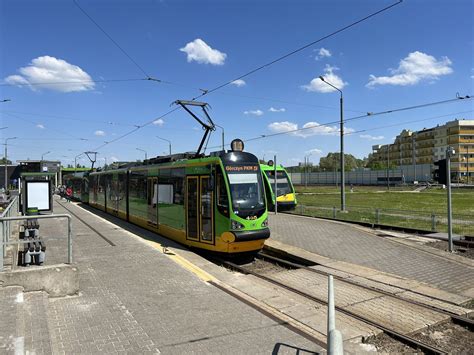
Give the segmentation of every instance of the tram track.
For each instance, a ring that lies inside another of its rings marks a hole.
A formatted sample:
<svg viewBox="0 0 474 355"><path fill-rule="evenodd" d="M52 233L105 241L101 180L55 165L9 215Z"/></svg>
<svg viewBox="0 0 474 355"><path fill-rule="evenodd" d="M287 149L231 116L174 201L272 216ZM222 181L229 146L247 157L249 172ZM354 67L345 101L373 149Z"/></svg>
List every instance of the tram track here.
<svg viewBox="0 0 474 355"><path fill-rule="evenodd" d="M376 328L379 329L392 338L413 348L418 349L428 354L445 354L448 352L421 341L411 336L407 335L373 320L366 316L355 313L342 307L336 306L336 311L349 317ZM265 281L290 292L298 295L310 301L323 305L327 305L327 300L308 293L298 288L291 286L264 274L250 269L250 268L240 265L228 260L218 258L213 260L224 266L247 275L251 275L257 278ZM393 297L399 300L410 304L427 308L431 311L442 313L445 315L449 315L454 322L459 318L463 318L458 322L462 322L464 326L468 326L472 331L472 320L449 313L449 314L444 313L442 310L425 305L415 301L411 302L403 298ZM305 269L307 266L273 257L272 262L278 263L292 269ZM379 290L368 287L369 291L378 292L384 296L391 296L391 293L379 292ZM364 285L354 283L353 286L364 288ZM268 255L266 257L259 253L259 257L270 259ZM328 275L330 274L322 272L319 274ZM338 280L345 281L338 277L334 276Z"/></svg>
<svg viewBox="0 0 474 355"><path fill-rule="evenodd" d="M66 206L66 205L56 200L57 203L71 214L74 216L91 230L95 233L110 245L112 246L116 246L116 244L114 243L108 238L91 225L84 219L81 217L71 209L67 207Z"/></svg>
<svg viewBox="0 0 474 355"><path fill-rule="evenodd" d="M344 278L333 274L334 279L338 280L344 283L348 284L368 290L414 305L436 312L441 313L450 317L452 322L467 328L472 331L474 328L474 320L470 318L456 314L447 310L420 302L402 297L396 294L374 287L368 285L364 285L349 279ZM301 269L324 276L332 275L330 273L312 268L305 265L290 261L270 255L264 251L258 253L258 257L272 261L289 267Z"/></svg>

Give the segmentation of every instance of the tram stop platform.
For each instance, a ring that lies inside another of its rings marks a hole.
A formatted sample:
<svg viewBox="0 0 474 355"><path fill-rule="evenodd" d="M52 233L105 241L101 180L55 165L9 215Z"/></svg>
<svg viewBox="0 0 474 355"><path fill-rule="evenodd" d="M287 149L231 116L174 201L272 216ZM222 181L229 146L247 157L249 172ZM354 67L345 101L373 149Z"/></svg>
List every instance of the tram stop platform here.
<svg viewBox="0 0 474 355"><path fill-rule="evenodd" d="M43 291L27 292L20 286L0 287L0 353L10 354L133 353L165 353L300 354L318 353L324 350L322 346L289 328L287 323L260 312L245 301L245 297L239 299L225 291L207 271L187 261L186 254L192 258L193 253L166 239L97 211L92 213L74 203L67 203L55 197L54 212L72 214L73 236L73 266L78 269L79 293L63 297L54 297ZM67 225L61 221L43 220L39 231L48 245L45 266L64 263L67 259ZM217 270L223 268L210 264Z"/></svg>
<svg viewBox="0 0 474 355"><path fill-rule="evenodd" d="M426 245L434 240L415 235L383 230L376 230L354 224L283 213L274 214L270 212L269 217L271 236L265 246L311 260L319 265L341 272L394 286L401 287L458 305L470 305L474 298L474 260Z"/></svg>

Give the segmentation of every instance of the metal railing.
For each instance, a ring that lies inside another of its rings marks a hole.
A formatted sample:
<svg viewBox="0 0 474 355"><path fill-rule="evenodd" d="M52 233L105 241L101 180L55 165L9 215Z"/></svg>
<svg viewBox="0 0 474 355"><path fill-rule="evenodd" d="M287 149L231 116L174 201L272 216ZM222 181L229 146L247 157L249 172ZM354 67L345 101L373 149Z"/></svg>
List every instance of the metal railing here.
<svg viewBox="0 0 474 355"><path fill-rule="evenodd" d="M0 218L9 217L18 215L19 207L19 196L14 196L10 201L8 205L4 211L0 214ZM11 222L0 223L0 241L4 242L8 242L12 233ZM4 251L3 247L0 251L2 258L6 256L6 247Z"/></svg>
<svg viewBox="0 0 474 355"><path fill-rule="evenodd" d="M0 223L2 226L2 236L0 244L0 271L2 271L4 267L4 258L7 245L24 244L31 243L31 240L18 240L10 241L9 239L10 235L6 236L5 232L6 228L5 226L13 221L27 220L34 219L46 219L63 218L67 218L68 222L68 254L67 263L70 264L72 263L72 217L68 214L53 214L49 215L42 215L26 216L4 217L0 217Z"/></svg>
<svg viewBox="0 0 474 355"><path fill-rule="evenodd" d="M326 218L344 221L359 222L376 226L383 226L404 228L435 232L446 232L448 226L447 215L438 211L434 212L392 209L357 206L346 206L346 211L341 212L339 208L334 206L321 206L299 205L292 213L301 215ZM464 236L474 236L474 216L467 214L463 214L453 213L452 217L453 229L454 233Z"/></svg>

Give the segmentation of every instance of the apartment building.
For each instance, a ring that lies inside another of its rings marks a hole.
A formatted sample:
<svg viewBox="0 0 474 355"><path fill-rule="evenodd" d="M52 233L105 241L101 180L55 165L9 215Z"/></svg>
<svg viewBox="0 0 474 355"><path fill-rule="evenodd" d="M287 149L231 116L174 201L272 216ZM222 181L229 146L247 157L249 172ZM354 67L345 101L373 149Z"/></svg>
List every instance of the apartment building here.
<svg viewBox="0 0 474 355"><path fill-rule="evenodd" d="M457 119L438 126L417 131L403 130L396 138L393 144L379 145L372 146L373 153L372 160L382 163L380 165L401 166L412 165L416 170L416 165L425 164L433 164L437 161L445 158L446 149L450 146L455 149L456 154L451 158L451 167L452 175L458 179L465 179L469 176L471 182L474 182L474 120Z"/></svg>

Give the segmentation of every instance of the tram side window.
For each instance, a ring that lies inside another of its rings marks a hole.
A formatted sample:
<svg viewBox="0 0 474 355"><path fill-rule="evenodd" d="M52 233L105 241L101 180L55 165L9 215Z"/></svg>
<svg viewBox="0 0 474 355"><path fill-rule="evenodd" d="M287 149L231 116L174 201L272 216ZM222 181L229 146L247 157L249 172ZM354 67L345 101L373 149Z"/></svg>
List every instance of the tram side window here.
<svg viewBox="0 0 474 355"><path fill-rule="evenodd" d="M130 215L144 218L148 218L147 205L147 178L143 172L131 172L129 178L129 203Z"/></svg>
<svg viewBox="0 0 474 355"><path fill-rule="evenodd" d="M89 186L91 187L90 192L90 197L89 197L91 202L96 202L97 200L97 180L96 176L93 175L89 177Z"/></svg>
<svg viewBox="0 0 474 355"><path fill-rule="evenodd" d="M108 201L107 204L108 207L111 207L110 201L115 200L116 192L116 183L113 179L113 177L111 174L107 174L105 177L106 185L106 196Z"/></svg>
<svg viewBox="0 0 474 355"><path fill-rule="evenodd" d="M97 182L98 190L97 203L103 206L105 206L105 175L98 175L98 184Z"/></svg>
<svg viewBox="0 0 474 355"><path fill-rule="evenodd" d="M127 176L125 172L123 172L118 175L118 187L117 191L118 205L118 209L121 211L125 212L126 210L126 178Z"/></svg>
<svg viewBox="0 0 474 355"><path fill-rule="evenodd" d="M217 205L219 212L221 212L224 216L228 216L229 214L229 201L226 186L225 179L223 174L220 168L216 168L216 179L217 185L216 183L217 197Z"/></svg>
<svg viewBox="0 0 474 355"><path fill-rule="evenodd" d="M171 174L171 182L173 186L173 203L176 204L180 205L184 205L184 189L185 169L183 168L180 168L176 169L172 169Z"/></svg>
<svg viewBox="0 0 474 355"><path fill-rule="evenodd" d="M173 204L173 187L171 177L171 169L165 168L167 169L160 169L159 173L158 184L158 204Z"/></svg>

